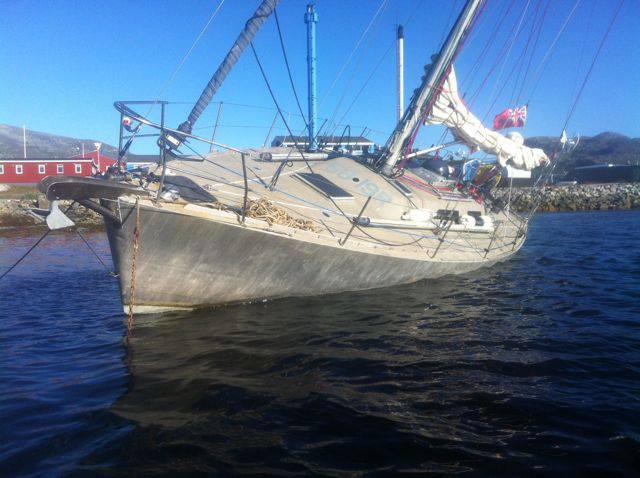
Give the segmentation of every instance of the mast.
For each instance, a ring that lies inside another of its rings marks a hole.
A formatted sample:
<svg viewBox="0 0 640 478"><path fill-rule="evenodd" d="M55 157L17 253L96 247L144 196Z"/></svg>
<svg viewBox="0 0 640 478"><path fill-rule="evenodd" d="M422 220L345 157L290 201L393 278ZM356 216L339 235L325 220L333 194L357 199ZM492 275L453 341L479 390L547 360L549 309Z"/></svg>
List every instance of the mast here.
<svg viewBox="0 0 640 478"><path fill-rule="evenodd" d="M231 48L208 83L195 104L186 121L177 128L182 132L190 134L195 123L211 101L214 95L220 87L235 64L246 48L252 41L260 28L271 14L280 0L263 0L254 13L246 23L244 28L239 35ZM164 138L169 145L174 148L178 147L182 141L176 134L165 133Z"/></svg>
<svg viewBox="0 0 640 478"><path fill-rule="evenodd" d="M436 86L442 83L455 56L471 24L484 0L467 0L466 4L455 23L440 51L434 58L435 62L431 65L423 78L423 82L418 90L413 96L401 120L387 142L387 151L381 161L381 171L384 175L391 176L395 165L400 159L402 151L412 133L419 124L425 108L431 104L436 94Z"/></svg>
<svg viewBox="0 0 640 478"><path fill-rule="evenodd" d="M315 151L317 148L317 142L315 134L315 127L317 119L316 102L316 42L315 25L318 20L318 16L315 12L313 3L307 4L307 11L305 15L305 22L307 25L307 55L308 77L308 151Z"/></svg>
<svg viewBox="0 0 640 478"><path fill-rule="evenodd" d="M397 58L397 121L401 121L404 111L404 43L403 26L399 25L397 29L397 52L396 50Z"/></svg>

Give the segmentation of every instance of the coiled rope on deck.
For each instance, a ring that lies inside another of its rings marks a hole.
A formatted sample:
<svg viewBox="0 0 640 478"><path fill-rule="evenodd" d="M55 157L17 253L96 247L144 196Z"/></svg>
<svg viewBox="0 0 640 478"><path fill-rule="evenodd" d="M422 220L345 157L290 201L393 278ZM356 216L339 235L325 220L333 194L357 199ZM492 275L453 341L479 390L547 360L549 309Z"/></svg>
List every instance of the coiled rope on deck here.
<svg viewBox="0 0 640 478"><path fill-rule="evenodd" d="M261 198L257 200L250 200L247 205L246 216L252 218L266 221L270 225L276 224L313 232L317 232L320 230L313 221L294 217L290 215L284 210L265 198Z"/></svg>

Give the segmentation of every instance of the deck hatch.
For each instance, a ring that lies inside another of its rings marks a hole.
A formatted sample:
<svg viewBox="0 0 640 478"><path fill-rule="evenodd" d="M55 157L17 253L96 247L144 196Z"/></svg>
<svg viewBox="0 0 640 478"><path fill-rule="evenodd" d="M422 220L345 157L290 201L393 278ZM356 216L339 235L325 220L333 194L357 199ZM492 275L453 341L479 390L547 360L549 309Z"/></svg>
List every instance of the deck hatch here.
<svg viewBox="0 0 640 478"><path fill-rule="evenodd" d="M354 199L351 194L320 174L316 173L297 173L294 175L319 192L330 198L335 200L344 199Z"/></svg>
<svg viewBox="0 0 640 478"><path fill-rule="evenodd" d="M397 179L393 179L391 182L404 196L409 197L413 196L413 191L408 187Z"/></svg>

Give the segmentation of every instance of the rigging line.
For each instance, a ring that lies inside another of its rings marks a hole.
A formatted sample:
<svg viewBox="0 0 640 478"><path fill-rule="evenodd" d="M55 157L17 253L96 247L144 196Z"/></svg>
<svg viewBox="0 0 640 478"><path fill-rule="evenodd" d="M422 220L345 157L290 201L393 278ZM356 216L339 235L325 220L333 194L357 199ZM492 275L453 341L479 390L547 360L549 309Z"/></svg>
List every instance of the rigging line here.
<svg viewBox="0 0 640 478"><path fill-rule="evenodd" d="M333 123L344 101L351 90L351 86L358 76L357 71L364 59L364 55L361 55L358 59L356 64L353 68L351 72L350 76L346 84L343 89L337 104L334 108L329 122ZM371 48L373 42L375 41L382 30L378 30L378 35L368 40L367 48ZM334 130L334 134L337 127L335 125ZM385 9L386 7L386 0L385 1Z"/></svg>
<svg viewBox="0 0 640 478"><path fill-rule="evenodd" d="M52 231L52 229L48 229L19 259L11 266L4 272L0 276L0 281L6 276L26 258ZM65 209L64 214L66 214L76 202L74 201Z"/></svg>
<svg viewBox="0 0 640 478"><path fill-rule="evenodd" d="M534 72L532 76L535 78L532 90L529 96L533 96L534 93L538 86L543 73L546 66L555 46L560 38L564 32L569 22L570 22L582 0L577 0L573 7L551 44L547 50L540 63Z"/></svg>
<svg viewBox="0 0 640 478"><path fill-rule="evenodd" d="M313 169L300 148L299 148L295 139L278 103L259 58L253 42L249 42L255 59L257 63L271 97L274 102L283 121L289 133L293 138L297 148L300 152L303 159L309 171L313 173ZM424 238L420 238L405 244L391 244L376 238L364 231L360 225L354 223L355 227L368 237L382 244L395 247L400 247L416 243L422 240ZM333 198L329 197L330 200L343 217L352 223L347 214L346 214Z"/></svg>
<svg viewBox="0 0 640 478"><path fill-rule="evenodd" d="M591 8L590 13L587 20L587 25L585 33L583 36L583 41L579 59L577 64L576 71L576 76L570 97L575 97L577 91L579 78L579 73L582 66L583 61L586 48L587 40L590 36L591 29L593 16L595 9L595 2L591 4Z"/></svg>
<svg viewBox="0 0 640 478"><path fill-rule="evenodd" d="M253 54L266 85L269 93L284 124L289 134L294 141L296 148L300 149L289 125L277 100L269 82L265 71L260 61L256 50L252 41L250 44ZM313 172L313 171L304 154L300 151L303 159L310 171Z"/></svg>
<svg viewBox="0 0 640 478"><path fill-rule="evenodd" d="M511 0L508 8L504 12L502 16L494 26L481 52L478 56L472 67L464 78L460 83L460 85L467 85L467 81L475 75L479 66L480 66L490 47L495 44L495 38L501 29L504 22L509 13L515 4L515 0ZM466 96L467 91L466 90L463 96Z"/></svg>
<svg viewBox="0 0 640 478"><path fill-rule="evenodd" d="M490 114L498 100L501 96L505 89L508 84L508 80L501 83L500 88L497 93L493 98L493 100L490 105L487 109L481 121L484 123ZM516 68L520 67L517 77L519 77L522 70L522 63L526 55L527 48L523 49L523 50L511 69L507 77L511 78L516 70ZM514 85L514 89L507 105L511 107L513 98L517 85Z"/></svg>
<svg viewBox="0 0 640 478"><path fill-rule="evenodd" d="M344 215L343 211L329 208L323 205L312 202L283 190L276 187L275 191L283 194L302 203L310 205L308 206L291 204L276 200L273 201L289 211L294 211L300 215L299 211L293 209L293 206L330 212L340 216ZM418 239L403 244L387 243L361 230L359 225L355 227L362 232L376 243L380 243L394 247L401 247L411 245L419 242L424 239L429 240L437 240L438 236L433 235L419 234L404 231L399 229L390 228L386 229L398 234L403 235ZM443 242L450 245L447 247L459 250L473 248L473 246L466 246L463 244L443 239ZM332 220L330 224L335 224ZM230 191L228 194L233 195ZM449 207L449 202L446 206ZM302 215L304 217L311 217ZM359 239L362 240L361 236Z"/></svg>
<svg viewBox="0 0 640 478"><path fill-rule="evenodd" d="M524 73L518 94L517 99L517 103L519 103L523 95L524 89L526 83L529 78L529 74L530 68L538 46L541 35L542 28L544 24L549 6L550 6L551 0L547 0L547 2L544 8L535 36L534 44Z"/></svg>
<svg viewBox="0 0 640 478"><path fill-rule="evenodd" d="M180 61L169 78L161 88L154 101L149 107L144 117L149 116L149 115L159 100L174 80L193 50L197 45L226 0L219 0L219 3L210 16L207 22L198 35L192 44ZM131 140L135 139L142 128L138 128L132 135Z"/></svg>
<svg viewBox="0 0 640 478"><path fill-rule="evenodd" d="M320 105L322 105L341 77L349 63L350 63L354 55L359 48L362 42L387 3L389 0L382 0L377 10L367 26L363 31L360 36L353 49L345 62L342 66L329 88L323 96L320 101Z"/></svg>
<svg viewBox="0 0 640 478"><path fill-rule="evenodd" d="M499 50L495 60L490 67L479 86L475 89L474 93L470 96L469 103L471 109L488 80L493 74L498 66L501 64L504 59L507 48L507 43L506 41ZM516 23L514 23L506 37L507 39L513 35L515 31L516 27ZM510 10L512 5L511 5L509 9Z"/></svg>
<svg viewBox="0 0 640 478"><path fill-rule="evenodd" d="M480 18L485 10L487 3L483 3L480 9L459 42L458 46L451 59L445 75L440 80L438 84L430 85L430 87L436 91L441 90L444 83L452 68L455 61L465 45L467 40L477 25ZM416 125L403 148L402 154L403 158L396 170L401 174L407 161L406 155L411 150L421 127L430 113L437 99L438 95L433 95L429 103L423 109L420 120Z"/></svg>
<svg viewBox="0 0 640 478"><path fill-rule="evenodd" d="M224 3L225 0L220 0L217 6L212 13L209 18L207 22L201 30L190 47L182 58L170 77L165 83L158 94L156 100L163 95L166 90L175 79L176 76L194 49L197 45Z"/></svg>
<svg viewBox="0 0 640 478"><path fill-rule="evenodd" d="M355 104L364 90L367 86L369 82L373 77L393 47L395 43L391 43L378 62L364 83L355 96L353 100L340 119L338 123L342 123L347 115Z"/></svg>
<svg viewBox="0 0 640 478"><path fill-rule="evenodd" d="M443 28L440 36L440 40L439 45L442 46L446 38L447 31L452 29L451 25L451 21L455 13L458 0L450 0L451 8L446 21L443 25Z"/></svg>
<svg viewBox="0 0 640 478"><path fill-rule="evenodd" d="M538 17L540 12L541 0L537 0L533 18L531 24L531 28L523 50L516 63L518 65L517 74L513 85L513 89L509 98L508 105L513 105L513 102L516 97L516 93L518 90L518 86L524 70L525 60L538 22ZM508 78L512 78L510 74Z"/></svg>
<svg viewBox="0 0 640 478"><path fill-rule="evenodd" d="M578 103L581 97L603 47L624 4L624 0L620 0L617 8L600 43L592 61L579 90L575 100L570 109L563 127L564 131L574 113Z"/></svg>
<svg viewBox="0 0 640 478"><path fill-rule="evenodd" d="M531 0L527 0L525 7L524 7L516 28L515 33L511 41L508 49L503 61L499 72L496 78L496 81L493 88L491 93L488 98L493 99L496 92L496 89L502 78L504 70L509 58L514 45L521 31L521 30L525 16L530 6ZM489 114L490 110L486 113Z"/></svg>
<svg viewBox="0 0 640 478"><path fill-rule="evenodd" d="M108 273L113 274L114 274L105 263L102 259L97 252L84 236L80 233L80 232L76 227L75 231L76 233L82 240L89 249L102 265Z"/></svg>
<svg viewBox="0 0 640 478"><path fill-rule="evenodd" d="M288 75L290 83L297 105L301 116L306 126L308 127L307 120L303 112L301 105L295 86L293 79L291 70L286 52L283 38L276 7L273 11L279 39L282 52Z"/></svg>
<svg viewBox="0 0 640 478"><path fill-rule="evenodd" d="M231 128L262 129L266 129L273 128L271 129L282 130L286 128L279 126L275 126L271 127L270 125L253 125L231 124L218 124L218 128ZM194 130L192 131L207 129L206 127L200 127L192 129ZM212 127L210 125L209 129Z"/></svg>
<svg viewBox="0 0 640 478"><path fill-rule="evenodd" d="M339 123L333 123L333 127L329 135L334 135L337 129L341 126L346 126L342 122L355 103L358 97L362 92L372 78L373 77L373 73L371 73L357 94L355 99L354 99L341 118ZM416 7L411 12L404 22L405 27L409 25L413 20L421 5L419 2ZM391 49L395 44L397 40L393 40L387 50L383 54L374 69L374 72L379 68ZM388 132L376 131L381 134L384 134L388 136ZM359 127L359 125L351 125L354 127ZM370 131L377 132L370 128L369 128ZM335 113L331 119L332 121L335 116ZM335 111L337 114L338 105Z"/></svg>
<svg viewBox="0 0 640 478"><path fill-rule="evenodd" d="M26 258L49 234L53 230L48 229L21 257L0 276L0 281L6 276Z"/></svg>
<svg viewBox="0 0 640 478"><path fill-rule="evenodd" d="M287 129L293 138L293 135L280 108L258 56L252 41L250 44L255 58L270 94ZM376 242L392 247L401 247L411 245L420 242L423 238L423 236L405 244L392 244L374 237L362 229L359 225L354 223L354 225L360 232ZM348 215L342 210L333 198L329 198L333 204L338 210L342 216L350 222ZM302 152L300 153L309 170L313 173L313 169Z"/></svg>

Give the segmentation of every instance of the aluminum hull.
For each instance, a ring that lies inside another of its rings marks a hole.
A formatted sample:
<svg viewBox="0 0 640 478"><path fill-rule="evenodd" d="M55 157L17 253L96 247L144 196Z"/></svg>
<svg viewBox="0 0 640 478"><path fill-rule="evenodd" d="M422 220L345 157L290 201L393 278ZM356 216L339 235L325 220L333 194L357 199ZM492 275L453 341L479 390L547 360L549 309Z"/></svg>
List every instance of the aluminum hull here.
<svg viewBox="0 0 640 478"><path fill-rule="evenodd" d="M476 260L446 260L424 256L419 258L394 257L384 253L371 253L345 248L338 244L330 245L295 238L280 234L169 211L152 207L139 207L140 238L136 262L134 312L143 313L175 309L191 309L230 303L282 297L307 296L385 287L453 274L466 273L508 258L521 246L522 240L502 254L494 255L488 260L476 255ZM124 310L128 311L130 302L132 253L136 211L131 204L123 204L120 211L124 220L121 227L106 219L106 226L114 264L118 275Z"/></svg>

